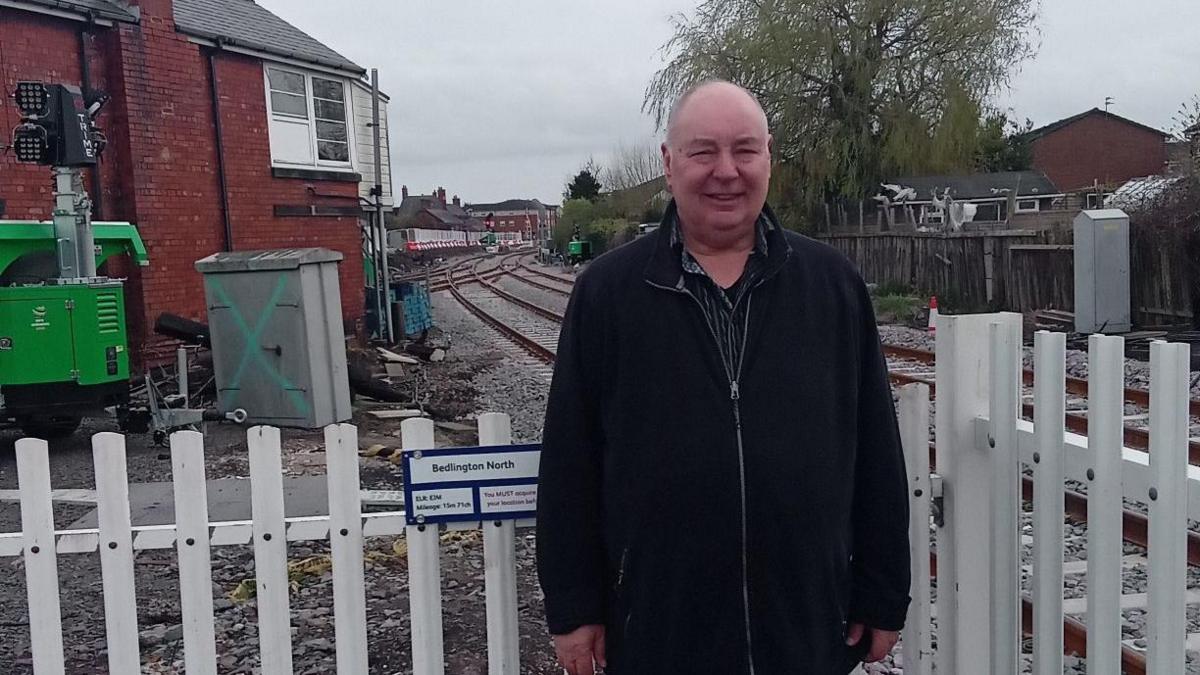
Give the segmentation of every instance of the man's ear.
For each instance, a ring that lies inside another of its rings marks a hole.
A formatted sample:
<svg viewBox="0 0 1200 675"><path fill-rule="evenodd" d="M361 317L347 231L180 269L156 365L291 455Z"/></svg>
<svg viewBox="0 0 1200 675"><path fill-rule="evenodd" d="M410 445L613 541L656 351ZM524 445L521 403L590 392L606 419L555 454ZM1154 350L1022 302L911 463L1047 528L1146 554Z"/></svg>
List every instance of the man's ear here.
<svg viewBox="0 0 1200 675"><path fill-rule="evenodd" d="M667 143L663 142L660 148L662 155L664 173L669 186L672 174L672 155Z"/></svg>

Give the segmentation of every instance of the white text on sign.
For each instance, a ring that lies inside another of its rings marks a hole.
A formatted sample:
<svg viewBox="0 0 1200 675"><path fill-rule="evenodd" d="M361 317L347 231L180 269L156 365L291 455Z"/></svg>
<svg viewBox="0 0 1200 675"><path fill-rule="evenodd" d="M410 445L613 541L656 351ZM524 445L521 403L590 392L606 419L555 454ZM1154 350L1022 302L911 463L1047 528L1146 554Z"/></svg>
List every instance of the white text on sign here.
<svg viewBox="0 0 1200 675"><path fill-rule="evenodd" d="M472 488L447 488L413 492L411 510L414 516L423 516L428 517L458 515L468 515L475 512L475 504Z"/></svg>

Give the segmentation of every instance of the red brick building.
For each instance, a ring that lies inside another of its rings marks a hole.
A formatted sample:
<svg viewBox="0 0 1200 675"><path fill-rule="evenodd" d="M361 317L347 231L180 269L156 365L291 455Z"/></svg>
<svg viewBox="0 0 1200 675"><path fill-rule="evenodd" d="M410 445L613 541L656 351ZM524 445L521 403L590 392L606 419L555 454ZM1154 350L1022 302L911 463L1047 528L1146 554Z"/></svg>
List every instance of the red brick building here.
<svg viewBox="0 0 1200 675"><path fill-rule="evenodd" d="M1093 109L1081 114L1058 121L1030 132L1027 136L1031 144L1034 168L1041 171L1063 192L1071 192L1097 184L1104 186L1117 186L1132 178L1162 174L1167 164L1167 133L1099 109Z"/></svg>
<svg viewBox="0 0 1200 675"><path fill-rule="evenodd" d="M500 232L518 233L522 241L536 241L547 238L557 223L559 207L555 205L546 205L535 199L511 199L498 203L485 203L469 204L465 207L468 213L482 220L491 215L495 231Z"/></svg>
<svg viewBox="0 0 1200 675"><path fill-rule="evenodd" d="M360 199L374 181L369 87L363 81L364 69L254 3L243 0L22 0L0 3L0 88L10 93L22 79L69 84L112 96L96 121L109 140L99 167L84 178L95 203L94 219L135 223L149 251L150 267L140 268L117 261L105 272L129 279L126 292L133 352L154 339L151 326L162 311L204 320L205 304L201 277L192 263L216 251L318 246L339 250L345 257L340 269L343 315L351 328L364 313ZM12 154L0 154L0 219L49 219L53 205L50 172L46 167L18 164ZM0 101L0 124L5 138L20 119L13 101L7 97ZM385 125L383 203L391 205Z"/></svg>

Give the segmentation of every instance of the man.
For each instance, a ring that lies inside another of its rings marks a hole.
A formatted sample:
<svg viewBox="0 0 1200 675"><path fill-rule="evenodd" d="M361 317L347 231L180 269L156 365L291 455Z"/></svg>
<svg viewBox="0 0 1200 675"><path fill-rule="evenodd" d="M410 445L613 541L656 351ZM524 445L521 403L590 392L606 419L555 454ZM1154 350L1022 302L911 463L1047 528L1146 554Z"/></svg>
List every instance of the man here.
<svg viewBox="0 0 1200 675"><path fill-rule="evenodd" d="M711 82L689 91L675 104L662 150L667 180L674 198L658 230L595 260L577 281L563 325L544 429L538 503L538 559L548 621L560 662L570 675L695 673L776 675L847 673L861 660L879 660L894 646L909 602L906 478L891 395L868 292L851 264L831 248L782 229L765 203L771 164L767 118L753 97L732 83Z"/></svg>

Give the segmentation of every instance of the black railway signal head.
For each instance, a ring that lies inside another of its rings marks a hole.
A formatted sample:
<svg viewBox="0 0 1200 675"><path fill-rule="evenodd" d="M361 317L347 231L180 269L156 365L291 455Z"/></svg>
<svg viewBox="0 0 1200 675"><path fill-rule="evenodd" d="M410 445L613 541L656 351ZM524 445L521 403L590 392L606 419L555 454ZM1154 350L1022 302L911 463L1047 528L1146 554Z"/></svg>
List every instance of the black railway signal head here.
<svg viewBox="0 0 1200 675"><path fill-rule="evenodd" d="M103 144L103 137L93 124L93 112L86 104L78 87L58 84L48 85L38 82L19 82L14 96L22 116L21 123L13 131L13 145L18 161L64 167L79 167L96 165ZM97 112L100 106L93 104ZM104 101L96 100L101 106Z"/></svg>

